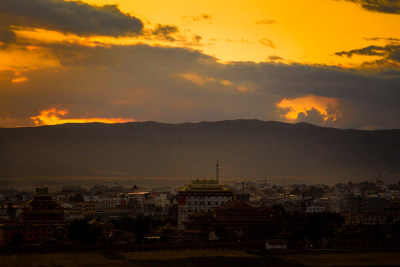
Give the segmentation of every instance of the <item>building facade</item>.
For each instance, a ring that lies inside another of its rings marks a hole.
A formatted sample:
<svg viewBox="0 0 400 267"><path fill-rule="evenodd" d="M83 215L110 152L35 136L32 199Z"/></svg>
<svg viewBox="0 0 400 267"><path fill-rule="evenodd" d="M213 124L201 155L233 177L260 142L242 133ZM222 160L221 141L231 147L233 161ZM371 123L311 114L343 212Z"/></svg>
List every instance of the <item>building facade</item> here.
<svg viewBox="0 0 400 267"><path fill-rule="evenodd" d="M33 199L29 201L27 206L22 209L20 221L7 221L0 225L0 246L5 246L10 244L31 243L54 239L65 238L67 227L63 220L64 218L64 209L58 205L57 201L53 200L51 195L48 191L49 188L41 187L36 189L36 193L33 195Z"/></svg>
<svg viewBox="0 0 400 267"><path fill-rule="evenodd" d="M211 179L209 180L204 179L202 180L198 179L194 180L184 188L178 191L178 230L185 230L185 224L188 220L188 216L197 212L207 212L212 211L216 207L221 206L228 201L233 199L233 192L225 187L216 180Z"/></svg>

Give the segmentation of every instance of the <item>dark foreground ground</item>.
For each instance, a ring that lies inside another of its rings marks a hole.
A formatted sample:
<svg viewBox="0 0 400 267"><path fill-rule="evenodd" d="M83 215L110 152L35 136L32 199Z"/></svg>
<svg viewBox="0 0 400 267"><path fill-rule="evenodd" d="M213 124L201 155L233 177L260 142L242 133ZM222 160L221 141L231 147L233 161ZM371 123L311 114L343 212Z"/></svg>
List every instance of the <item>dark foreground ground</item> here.
<svg viewBox="0 0 400 267"><path fill-rule="evenodd" d="M400 266L400 251L385 252L367 251L351 251L307 252L303 253L286 251L282 252L278 251L274 252L250 252L231 250L187 250L185 251L159 251L92 253L65 253L43 254L26 254L0 255L0 266L68 266L166 266L238 266Z"/></svg>

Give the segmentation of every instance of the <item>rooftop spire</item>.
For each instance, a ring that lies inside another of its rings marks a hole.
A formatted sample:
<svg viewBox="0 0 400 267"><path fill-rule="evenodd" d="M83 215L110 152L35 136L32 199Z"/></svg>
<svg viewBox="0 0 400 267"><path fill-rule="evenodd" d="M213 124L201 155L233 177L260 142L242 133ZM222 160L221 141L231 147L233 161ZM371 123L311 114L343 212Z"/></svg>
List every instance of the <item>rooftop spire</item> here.
<svg viewBox="0 0 400 267"><path fill-rule="evenodd" d="M219 163L217 159L216 168L216 178L218 184L219 182Z"/></svg>

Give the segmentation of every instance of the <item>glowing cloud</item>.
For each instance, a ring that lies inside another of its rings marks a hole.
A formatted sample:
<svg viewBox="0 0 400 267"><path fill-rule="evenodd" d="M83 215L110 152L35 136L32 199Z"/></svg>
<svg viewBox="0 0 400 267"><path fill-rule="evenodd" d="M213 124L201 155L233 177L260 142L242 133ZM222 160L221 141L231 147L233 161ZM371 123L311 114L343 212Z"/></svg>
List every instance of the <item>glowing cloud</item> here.
<svg viewBox="0 0 400 267"><path fill-rule="evenodd" d="M240 85L238 87L237 85L237 90L240 92L244 93L252 90L253 89L246 86Z"/></svg>
<svg viewBox="0 0 400 267"><path fill-rule="evenodd" d="M50 108L52 109L44 110L40 111L40 115L32 117L31 118L37 126L46 125L53 125L69 123L88 123L92 122L111 123L119 123L130 122L134 121L133 119L111 118L80 118L62 119L62 117L69 113L67 110L58 110L55 108Z"/></svg>
<svg viewBox="0 0 400 267"><path fill-rule="evenodd" d="M180 76L187 80L188 80L201 86L205 84L206 82L215 81L215 79L211 77L207 77L198 75L193 73L182 73L184 74L180 74Z"/></svg>
<svg viewBox="0 0 400 267"><path fill-rule="evenodd" d="M307 96L291 99L287 98L283 98L279 103L275 104L278 108L281 117L289 121L293 122L305 116L307 116L313 112L319 112L321 116L324 121L336 121L338 113L333 111L338 105L338 99L334 98L310 95Z"/></svg>
<svg viewBox="0 0 400 267"><path fill-rule="evenodd" d="M276 47L273 41L269 39L265 38L259 40L260 44L264 45L262 46L270 47L274 49L276 48Z"/></svg>
<svg viewBox="0 0 400 267"><path fill-rule="evenodd" d="M219 83L221 85L228 87L228 86L233 88L242 93L243 93L254 90L251 87L242 85L235 84L228 80L220 79L216 79L212 77L202 76L199 75L194 73L181 73L183 74L179 74L179 76L200 86L202 86L209 82Z"/></svg>
<svg viewBox="0 0 400 267"><path fill-rule="evenodd" d="M12 83L22 83L28 80L27 79L26 77L19 77L21 78L16 78L12 80Z"/></svg>

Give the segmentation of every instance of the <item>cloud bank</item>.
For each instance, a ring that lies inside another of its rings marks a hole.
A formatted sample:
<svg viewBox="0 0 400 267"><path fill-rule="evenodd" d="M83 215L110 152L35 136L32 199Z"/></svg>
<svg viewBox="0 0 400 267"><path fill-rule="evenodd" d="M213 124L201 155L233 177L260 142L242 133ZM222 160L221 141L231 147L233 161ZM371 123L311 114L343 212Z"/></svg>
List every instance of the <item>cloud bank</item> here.
<svg viewBox="0 0 400 267"><path fill-rule="evenodd" d="M395 66L400 67L400 43L393 43L388 45L382 46L373 45L359 49L355 49L348 51L343 51L335 53L334 55L351 57L355 55L368 56L376 56L381 58L371 62L367 62L364 64L378 64L380 65L395 64Z"/></svg>
<svg viewBox="0 0 400 267"><path fill-rule="evenodd" d="M360 5L365 9L372 12L378 12L392 14L400 14L400 1L398 0L345 0L347 1L359 4Z"/></svg>
<svg viewBox="0 0 400 267"><path fill-rule="evenodd" d="M92 5L79 1L47 0L2 0L0 3L0 25L7 26L14 26L34 28L39 28L57 31L69 34L75 34L81 36L90 36L95 35L119 37L120 36L129 36L141 34L143 27L143 23L138 18L122 12L116 5L108 5L100 6Z"/></svg>
<svg viewBox="0 0 400 267"><path fill-rule="evenodd" d="M0 82L3 78L0 94L0 127L10 127L20 125L36 125L31 117L38 116L39 112L56 107L60 110L69 110L63 119L112 118L133 118L140 121L152 120L166 122L175 122L253 118L265 120L306 121L343 128L366 128L372 125L378 128L400 128L400 107L397 101L400 97L400 72L393 70L363 74L358 71L320 65L286 64L271 62L242 62L220 63L216 58L206 55L199 51L189 49L143 45L120 45L91 47L77 44L61 43L43 45L40 50L45 50L49 57L57 58L62 69L36 69L17 72L12 70L0 72ZM294 108L293 104L284 109L277 106L283 99L295 100L297 116L286 117ZM9 81L19 77L26 77L25 82L13 83Z"/></svg>

